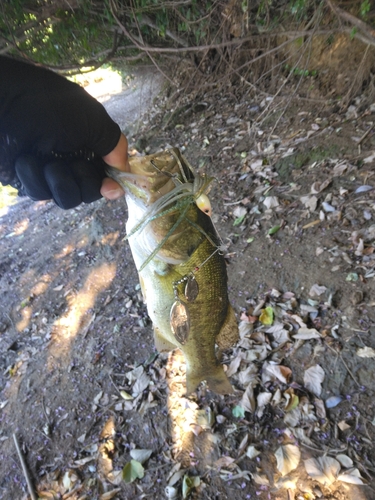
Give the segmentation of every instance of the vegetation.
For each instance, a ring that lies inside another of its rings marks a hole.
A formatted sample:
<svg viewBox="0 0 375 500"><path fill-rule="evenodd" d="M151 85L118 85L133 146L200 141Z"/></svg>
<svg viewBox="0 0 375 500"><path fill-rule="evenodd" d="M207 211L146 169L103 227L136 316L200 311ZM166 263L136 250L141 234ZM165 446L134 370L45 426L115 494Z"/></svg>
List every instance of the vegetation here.
<svg viewBox="0 0 375 500"><path fill-rule="evenodd" d="M156 54L176 54L184 50L201 52L203 47L220 44L222 52L228 46L238 46L238 41L266 34L280 34L287 30L306 30L319 27L324 9L327 26L327 13L333 29L335 16L350 25L352 37L354 29L363 33L368 28L367 36L371 36L370 26L375 14L368 0L345 2L345 11L340 6L340 2L328 0L288 0L281 2L270 0L259 0L255 2L248 0L131 0L7 0L0 4L0 53L14 54L65 70L86 66L96 66L116 57L126 57L132 59L146 54L150 57Z"/></svg>
<svg viewBox="0 0 375 500"><path fill-rule="evenodd" d="M337 89L347 103L372 77L371 69L375 43L374 29L375 11L370 0L256 0L66 0L8 0L0 3L0 54L9 54L28 59L69 75L95 69L108 62L114 64L145 60L155 65L174 86L185 89L187 93L203 87L217 90L222 86L235 84L237 93L243 88L262 90L274 94L281 91L287 81L306 80L325 74L334 50L341 50L342 54L355 43L362 44L354 57L364 57L358 66L358 74L348 76L346 88ZM322 46L329 57L321 58ZM332 71L332 78L337 78L337 66ZM348 62L342 55L342 65Z"/></svg>

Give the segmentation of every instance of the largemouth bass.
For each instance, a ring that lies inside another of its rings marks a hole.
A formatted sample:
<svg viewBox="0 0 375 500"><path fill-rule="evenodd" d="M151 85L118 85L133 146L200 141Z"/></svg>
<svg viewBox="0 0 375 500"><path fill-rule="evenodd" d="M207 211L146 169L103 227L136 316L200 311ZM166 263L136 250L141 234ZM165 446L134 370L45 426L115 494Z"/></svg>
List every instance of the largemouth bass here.
<svg viewBox="0 0 375 500"><path fill-rule="evenodd" d="M238 328L234 312L228 301L226 264L220 250L220 241L210 217L210 204L205 192L212 179L195 174L177 148L162 153L141 157L129 158L131 173L121 173L110 168L109 174L123 186L128 207L127 236L140 279L141 287L150 317L153 323L156 348L160 351L170 351L177 347L182 350L186 361L187 394L193 393L201 381L206 380L209 388L219 394L230 394L233 390L215 354L215 343L222 350L230 347L238 339Z"/></svg>

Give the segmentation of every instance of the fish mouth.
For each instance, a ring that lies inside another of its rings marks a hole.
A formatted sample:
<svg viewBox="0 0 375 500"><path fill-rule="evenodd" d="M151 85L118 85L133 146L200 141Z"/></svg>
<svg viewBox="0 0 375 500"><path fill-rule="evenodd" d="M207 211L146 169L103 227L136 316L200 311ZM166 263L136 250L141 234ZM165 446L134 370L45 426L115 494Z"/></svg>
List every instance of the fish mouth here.
<svg viewBox="0 0 375 500"><path fill-rule="evenodd" d="M173 147L173 149L146 156L129 157L130 172L123 172L110 168L108 170L109 176L113 178L124 188L127 195L142 201L145 206L149 207L165 195L173 191L179 181L183 183L183 174L190 181L192 176L189 168L185 165L178 149ZM182 167L183 173L181 171Z"/></svg>

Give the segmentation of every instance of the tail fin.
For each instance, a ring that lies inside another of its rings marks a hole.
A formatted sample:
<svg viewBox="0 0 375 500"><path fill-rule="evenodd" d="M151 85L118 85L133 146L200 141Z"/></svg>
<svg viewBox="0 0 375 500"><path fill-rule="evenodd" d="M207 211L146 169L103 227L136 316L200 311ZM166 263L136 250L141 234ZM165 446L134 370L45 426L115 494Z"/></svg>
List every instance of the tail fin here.
<svg viewBox="0 0 375 500"><path fill-rule="evenodd" d="M221 365L217 365L212 368L208 370L207 369L202 373L194 373L194 371L187 368L186 376L187 388L187 395L189 395L196 390L196 389L201 381L206 380L209 389L218 394L231 394L234 392L233 388L228 379Z"/></svg>

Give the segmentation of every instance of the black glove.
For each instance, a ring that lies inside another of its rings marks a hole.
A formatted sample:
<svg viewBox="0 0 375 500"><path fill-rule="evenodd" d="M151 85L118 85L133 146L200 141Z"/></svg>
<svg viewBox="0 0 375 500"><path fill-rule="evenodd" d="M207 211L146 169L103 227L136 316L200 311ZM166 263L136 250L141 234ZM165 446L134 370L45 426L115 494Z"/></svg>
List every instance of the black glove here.
<svg viewBox="0 0 375 500"><path fill-rule="evenodd" d="M100 190L102 182L105 176L105 165L101 158L95 158L89 161L84 159L56 159L46 162L41 158L30 155L23 155L18 157L15 163L15 167L16 173L22 185L21 193L22 192L35 201L53 199L58 206L63 209L68 209L76 207L82 202L89 203L97 200L101 197Z"/></svg>

